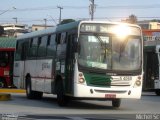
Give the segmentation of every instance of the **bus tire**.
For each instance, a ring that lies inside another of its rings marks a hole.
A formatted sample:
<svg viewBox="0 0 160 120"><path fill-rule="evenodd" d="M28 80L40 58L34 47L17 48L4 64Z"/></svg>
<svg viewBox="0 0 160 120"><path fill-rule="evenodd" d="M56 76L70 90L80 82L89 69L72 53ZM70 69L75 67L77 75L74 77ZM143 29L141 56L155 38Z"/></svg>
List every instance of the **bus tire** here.
<svg viewBox="0 0 160 120"><path fill-rule="evenodd" d="M62 80L57 80L56 87L57 98L57 102L59 106L66 106L68 102L68 100L66 96L64 94L64 89Z"/></svg>
<svg viewBox="0 0 160 120"><path fill-rule="evenodd" d="M112 102L112 107L119 108L121 103L121 99L113 99Z"/></svg>
<svg viewBox="0 0 160 120"><path fill-rule="evenodd" d="M30 78L27 78L26 83L26 94L28 99L41 99L43 95L43 93L41 92L36 91L32 91L31 87L32 89L32 87Z"/></svg>
<svg viewBox="0 0 160 120"><path fill-rule="evenodd" d="M160 89L157 89L155 92L157 96L160 96Z"/></svg>

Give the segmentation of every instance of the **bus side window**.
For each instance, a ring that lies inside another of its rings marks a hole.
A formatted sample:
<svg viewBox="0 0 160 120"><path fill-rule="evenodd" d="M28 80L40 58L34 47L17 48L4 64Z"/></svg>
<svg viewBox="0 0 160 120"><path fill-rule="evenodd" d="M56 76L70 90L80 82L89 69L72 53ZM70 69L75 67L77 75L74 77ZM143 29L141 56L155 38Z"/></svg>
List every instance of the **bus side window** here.
<svg viewBox="0 0 160 120"><path fill-rule="evenodd" d="M56 35L56 41L57 45L61 43L61 33L60 33Z"/></svg>
<svg viewBox="0 0 160 120"><path fill-rule="evenodd" d="M57 34L56 41L57 44L65 44L66 42L66 37L67 33L65 32Z"/></svg>
<svg viewBox="0 0 160 120"><path fill-rule="evenodd" d="M60 44L65 44L66 42L66 32L62 33L61 32Z"/></svg>
<svg viewBox="0 0 160 120"><path fill-rule="evenodd" d="M38 57L45 57L46 55L46 49L48 36L44 36L40 38L39 38L38 51Z"/></svg>
<svg viewBox="0 0 160 120"><path fill-rule="evenodd" d="M56 48L56 36L57 35L53 34L49 36L48 36L47 49L47 56L55 56Z"/></svg>
<svg viewBox="0 0 160 120"><path fill-rule="evenodd" d="M29 41L27 40L25 40L22 44L21 58L23 60L25 60L28 56L28 55Z"/></svg>
<svg viewBox="0 0 160 120"><path fill-rule="evenodd" d="M31 39L30 43L29 54L29 58L33 58L37 57L37 52L38 42L38 38L35 38Z"/></svg>
<svg viewBox="0 0 160 120"><path fill-rule="evenodd" d="M64 59L66 54L66 32L61 33L60 35L60 32L57 36L57 40L56 38L57 42L56 40L57 44L57 55L60 59Z"/></svg>

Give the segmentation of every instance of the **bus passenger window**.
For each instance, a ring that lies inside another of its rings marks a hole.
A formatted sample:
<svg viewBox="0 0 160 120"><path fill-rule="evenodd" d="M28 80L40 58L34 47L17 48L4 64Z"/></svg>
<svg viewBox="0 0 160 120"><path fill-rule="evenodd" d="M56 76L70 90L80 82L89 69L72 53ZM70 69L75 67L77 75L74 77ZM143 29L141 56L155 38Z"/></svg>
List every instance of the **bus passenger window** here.
<svg viewBox="0 0 160 120"><path fill-rule="evenodd" d="M48 38L47 51L47 56L54 56L55 55L56 47L56 35L54 34L49 37Z"/></svg>
<svg viewBox="0 0 160 120"><path fill-rule="evenodd" d="M31 41L29 51L29 56L30 58L34 58L37 57L37 52L38 42L38 38L34 38L33 41L31 38Z"/></svg>
<svg viewBox="0 0 160 120"><path fill-rule="evenodd" d="M61 43L61 34L60 33L56 35L56 43L59 44Z"/></svg>
<svg viewBox="0 0 160 120"><path fill-rule="evenodd" d="M42 57L46 56L46 49L48 36L44 36L40 39L39 40L38 53L38 57Z"/></svg>

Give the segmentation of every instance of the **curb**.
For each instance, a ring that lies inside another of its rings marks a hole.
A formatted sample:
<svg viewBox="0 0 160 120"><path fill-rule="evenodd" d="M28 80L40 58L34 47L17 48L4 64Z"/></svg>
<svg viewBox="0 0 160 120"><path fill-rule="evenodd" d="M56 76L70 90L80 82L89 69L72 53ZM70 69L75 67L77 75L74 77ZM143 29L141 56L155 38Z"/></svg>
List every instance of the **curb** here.
<svg viewBox="0 0 160 120"><path fill-rule="evenodd" d="M0 101L6 101L11 100L11 95L10 94L0 93Z"/></svg>
<svg viewBox="0 0 160 120"><path fill-rule="evenodd" d="M27 91L23 89L0 89L0 94L3 93L25 93Z"/></svg>

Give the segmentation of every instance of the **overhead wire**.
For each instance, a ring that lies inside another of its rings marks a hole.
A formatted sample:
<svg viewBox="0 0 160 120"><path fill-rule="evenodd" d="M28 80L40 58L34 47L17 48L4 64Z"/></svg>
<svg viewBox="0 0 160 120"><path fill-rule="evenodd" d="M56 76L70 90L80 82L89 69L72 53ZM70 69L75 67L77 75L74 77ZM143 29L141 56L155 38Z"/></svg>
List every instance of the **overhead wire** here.
<svg viewBox="0 0 160 120"><path fill-rule="evenodd" d="M144 10L150 9L154 9L158 8L158 9L160 8L160 4L152 4L150 5L116 5L100 6L96 5L96 8L99 9L116 9L114 10L119 9L146 9ZM37 11L48 10L57 9L57 6L44 6L46 7L42 7L28 8L17 8L13 11L8 11L11 12L18 12L33 11ZM63 6L64 9L77 9L75 10L84 9L88 9L89 6ZM25 18L20 19L19 17L19 22L35 22L42 21L42 19L34 19L26 20L28 19L23 20L21 20ZM95 18L96 19L116 19L120 18L118 19L127 18L125 17L105 17L99 18L101 17L97 18L99 17ZM150 17L139 17L137 16L138 19L160 19L160 17L148 16ZM77 19L90 19L88 18L74 18ZM2 19L1 18L0 22L2 22L6 20ZM52 21L51 19L47 19L47 21ZM0 10L0 12L6 11L4 10Z"/></svg>
<svg viewBox="0 0 160 120"><path fill-rule="evenodd" d="M114 5L102 6L96 5L96 8L99 9L147 9L145 8L149 9L160 8L160 4L152 4L150 5ZM57 6L47 6L43 7L29 8L17 8L13 11L9 11L12 12L16 12L31 11L39 11L46 10L57 9ZM78 9L76 10L81 9L88 9L89 6L61 6L65 9ZM1 12L6 10L0 10Z"/></svg>

